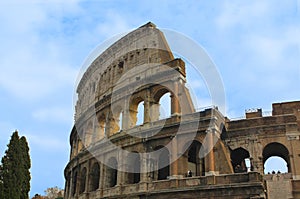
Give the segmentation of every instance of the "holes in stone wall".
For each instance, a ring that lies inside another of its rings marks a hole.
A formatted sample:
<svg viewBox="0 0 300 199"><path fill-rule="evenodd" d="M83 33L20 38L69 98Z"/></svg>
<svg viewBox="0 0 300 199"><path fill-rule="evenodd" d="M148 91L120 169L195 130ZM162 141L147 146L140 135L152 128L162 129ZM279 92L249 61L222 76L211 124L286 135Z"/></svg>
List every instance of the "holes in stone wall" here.
<svg viewBox="0 0 300 199"><path fill-rule="evenodd" d="M86 178L87 170L85 167L81 170L80 177L80 181L79 194L83 194L81 193L85 192L86 186Z"/></svg>
<svg viewBox="0 0 300 199"><path fill-rule="evenodd" d="M159 119L165 119L171 117L171 103L170 92L168 92L164 94L159 100Z"/></svg>
<svg viewBox="0 0 300 199"><path fill-rule="evenodd" d="M250 158L250 154L249 153L246 149L240 147L232 151L231 152L231 158L232 166L234 170L235 173L238 173L247 172L248 170L246 163L246 159L248 159Z"/></svg>
<svg viewBox="0 0 300 199"><path fill-rule="evenodd" d="M95 191L99 188L100 172L100 167L98 163L96 163L98 162L94 163L91 169L90 178L90 191Z"/></svg>
<svg viewBox="0 0 300 199"><path fill-rule="evenodd" d="M157 180L162 180L167 179L167 178L170 174L170 162L169 157L170 159L170 154L167 148L163 147L165 148L162 148L162 151L159 156L158 161L158 175Z"/></svg>
<svg viewBox="0 0 300 199"><path fill-rule="evenodd" d="M143 101L139 102L139 103L137 107L137 120L136 125L142 125L144 122L144 101Z"/></svg>
<svg viewBox="0 0 300 199"><path fill-rule="evenodd" d="M204 158L200 158L199 153L200 153L201 143L197 141L193 141L188 151L188 175L193 176L204 176L205 174L205 163Z"/></svg>
<svg viewBox="0 0 300 199"><path fill-rule="evenodd" d="M291 172L290 169L290 165L289 152L287 148L282 144L275 142L274 142L265 146L264 150L263 151L263 156L264 172L266 173L275 171L276 172L280 171L281 172ZM275 164L271 166L270 163L274 163Z"/></svg>
<svg viewBox="0 0 300 199"><path fill-rule="evenodd" d="M117 183L117 176L118 172L117 167L118 169L118 163L116 159L117 158L111 157L108 162L107 171L107 176L106 180L107 184L107 187L114 187Z"/></svg>

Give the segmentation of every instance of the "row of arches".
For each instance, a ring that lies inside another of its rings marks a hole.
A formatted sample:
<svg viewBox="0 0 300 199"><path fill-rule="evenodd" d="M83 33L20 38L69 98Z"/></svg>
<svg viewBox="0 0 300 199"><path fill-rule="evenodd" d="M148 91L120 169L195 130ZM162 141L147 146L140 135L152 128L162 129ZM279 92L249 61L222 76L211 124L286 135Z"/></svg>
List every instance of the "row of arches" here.
<svg viewBox="0 0 300 199"><path fill-rule="evenodd" d="M262 152L262 160L263 170L265 174L270 172L270 170L272 171L287 172L291 172L290 163L289 152L287 148L282 144L281 143L273 142L265 146ZM231 151L231 163L235 173L245 172L254 170L254 167L252 158L250 155L249 151L241 147L238 148ZM275 161L273 164L268 164L270 160L271 161Z"/></svg>
<svg viewBox="0 0 300 199"><path fill-rule="evenodd" d="M121 105L117 105L110 108L114 110L104 111L106 110L101 111L97 116L95 121L89 121L85 127L81 131L80 137L86 147L87 146L105 137L105 136L109 136L126 129L141 125L148 122L152 122L171 117L172 113L171 109L172 103L172 97L171 92L164 88L154 96L154 99L144 99L140 96L134 97L130 101L127 111L124 111Z"/></svg>
<svg viewBox="0 0 300 199"><path fill-rule="evenodd" d="M171 157L170 152L165 146L157 146L154 150L159 152L157 157L147 160L146 167L152 168L145 174L143 173L142 168L144 167L141 154L137 152L130 153L124 163L124 160L120 160L116 157L111 157L107 160L107 164L103 164L95 161L89 169L87 166L89 164L85 164L79 169L75 168L70 175L72 178L68 177L67 190L73 196L76 194L81 194L85 192L90 192L95 191L100 188L110 188L115 186L120 183L123 184L136 184L144 180L167 180L171 173L170 161ZM199 155L201 143L194 140L183 155L186 157L187 165L187 171L191 171L192 175L186 177L199 176L205 176L205 163L204 158L200 158ZM117 170L123 165L125 164L128 169L126 172Z"/></svg>

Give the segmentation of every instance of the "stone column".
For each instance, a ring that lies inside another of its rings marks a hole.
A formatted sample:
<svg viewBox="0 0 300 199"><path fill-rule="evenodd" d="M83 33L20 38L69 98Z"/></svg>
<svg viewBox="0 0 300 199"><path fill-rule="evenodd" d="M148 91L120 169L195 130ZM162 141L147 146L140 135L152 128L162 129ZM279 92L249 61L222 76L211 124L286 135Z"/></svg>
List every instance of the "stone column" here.
<svg viewBox="0 0 300 199"><path fill-rule="evenodd" d="M89 185L90 177L90 164L87 164L89 165L85 168L87 168L86 173L85 189L84 193L85 193L89 192L90 188L90 183Z"/></svg>
<svg viewBox="0 0 300 199"><path fill-rule="evenodd" d="M208 164L207 169L208 169L206 173L206 175L215 175L215 162L214 149L213 151L214 147L214 137L215 129L210 129L207 131L208 141L208 149L210 150L207 155L207 166Z"/></svg>
<svg viewBox="0 0 300 199"><path fill-rule="evenodd" d="M149 181L148 172L149 174L150 162L148 160L149 158L148 157L149 155L145 153L141 153L140 156L141 159L140 164L141 164L140 171L140 180L141 182L145 182Z"/></svg>
<svg viewBox="0 0 300 199"><path fill-rule="evenodd" d="M160 106L158 102L155 102L154 100L150 102L150 118L151 122L153 122L159 120L159 113L160 115L159 110L159 106Z"/></svg>
<svg viewBox="0 0 300 199"><path fill-rule="evenodd" d="M129 99L126 98L124 104L123 116L122 125L121 129L127 129L131 127L132 126L130 116L129 103Z"/></svg>
<svg viewBox="0 0 300 199"><path fill-rule="evenodd" d="M151 113L150 106L150 92L149 88L146 92L146 97L144 101L144 121L142 122L147 123L151 122L151 118L150 113Z"/></svg>
<svg viewBox="0 0 300 199"><path fill-rule="evenodd" d="M120 151L118 154L118 166L117 171L118 169L117 176L117 185L121 185L126 183L126 175L127 163L126 158L124 152Z"/></svg>
<svg viewBox="0 0 300 199"><path fill-rule="evenodd" d="M180 110L178 109L180 108L179 105L179 101L178 97L179 99L178 92L179 94L178 89L178 83L176 79L173 84L174 85L174 89L172 94L171 92L171 115L175 115L179 114Z"/></svg>
<svg viewBox="0 0 300 199"><path fill-rule="evenodd" d="M172 162L170 166L171 167L171 171L170 175L176 178L177 176L178 178L178 163L177 156L178 152L177 137L175 137L177 136L173 137L172 142L171 155L170 153L171 157L171 162Z"/></svg>

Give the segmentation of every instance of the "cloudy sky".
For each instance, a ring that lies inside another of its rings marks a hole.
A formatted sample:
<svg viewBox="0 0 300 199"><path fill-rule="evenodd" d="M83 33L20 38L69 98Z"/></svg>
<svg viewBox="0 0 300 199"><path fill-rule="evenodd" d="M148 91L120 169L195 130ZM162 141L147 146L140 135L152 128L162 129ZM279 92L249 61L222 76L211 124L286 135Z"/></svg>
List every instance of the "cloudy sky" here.
<svg viewBox="0 0 300 199"><path fill-rule="evenodd" d="M29 140L32 163L32 186L31 195L42 193L47 187L58 186L64 188L63 170L69 158L69 146L68 137L73 124L73 98L77 76L84 61L91 51L104 41L115 35L138 27L150 21L154 23L160 28L170 29L181 33L192 39L204 48L216 65L222 79L226 95L226 115L232 118L242 116L246 108L261 108L265 111L270 111L272 103L285 101L300 100L300 65L299 61L300 29L300 3L296 0L284 1L280 0L218 1L167 1L163 0L141 1L111 1L107 0L91 1L70 0L64 1L55 0L39 1L13 1L0 1L0 112L0 155L3 155L12 132L16 129ZM197 96L205 86L201 86L196 80L191 80L191 86L195 86L195 91ZM198 106L205 106L210 103L206 99L199 99Z"/></svg>

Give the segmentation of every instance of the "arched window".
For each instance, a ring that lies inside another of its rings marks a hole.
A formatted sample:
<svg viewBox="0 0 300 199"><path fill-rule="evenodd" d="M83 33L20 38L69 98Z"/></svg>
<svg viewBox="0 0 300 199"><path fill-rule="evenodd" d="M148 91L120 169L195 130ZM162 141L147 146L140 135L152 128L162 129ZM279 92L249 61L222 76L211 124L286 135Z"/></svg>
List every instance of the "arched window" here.
<svg viewBox="0 0 300 199"><path fill-rule="evenodd" d="M90 178L90 191L94 191L98 189L99 187L100 172L100 168L99 163L95 162L97 163L94 163L91 169Z"/></svg>
<svg viewBox="0 0 300 199"><path fill-rule="evenodd" d="M142 125L144 122L144 102L143 98L139 97L133 96L131 100L130 101L129 109L130 111L130 127L133 127L137 125Z"/></svg>
<svg viewBox="0 0 300 199"><path fill-rule="evenodd" d="M165 119L171 117L171 103L170 92L165 93L160 99L159 102L159 119Z"/></svg>
<svg viewBox="0 0 300 199"><path fill-rule="evenodd" d="M98 118L98 122L97 131L96 140L99 140L105 137L106 129L106 116L105 114L101 114L101 115L96 118Z"/></svg>
<svg viewBox="0 0 300 199"><path fill-rule="evenodd" d="M154 101L155 102L151 103L150 112L151 120L154 121L171 117L171 95L170 91L166 88L160 88L154 95Z"/></svg>
<svg viewBox="0 0 300 199"><path fill-rule="evenodd" d="M193 176L205 176L205 165L204 158L200 158L200 153L201 143L197 141L193 141L188 151L188 175Z"/></svg>
<svg viewBox="0 0 300 199"><path fill-rule="evenodd" d="M72 182L72 195L73 197L76 193L77 185L77 171L75 171L73 175Z"/></svg>
<svg viewBox="0 0 300 199"><path fill-rule="evenodd" d="M129 168L130 172L128 172L128 183L131 184L139 183L140 181L140 163L141 165L140 158L140 154L136 152L132 153L131 152L128 158Z"/></svg>
<svg viewBox="0 0 300 199"><path fill-rule="evenodd" d="M113 107L111 107L112 112L108 118L109 126L109 131L107 135L110 136L116 133L121 131L123 128L123 109L120 105L116 105L112 104Z"/></svg>
<svg viewBox="0 0 300 199"><path fill-rule="evenodd" d="M238 173L247 172L248 170L246 163L246 159L249 159L250 157L250 155L248 151L243 148L239 147L241 148L234 149L236 150L231 151L231 158L232 166L234 170L235 173Z"/></svg>
<svg viewBox="0 0 300 199"><path fill-rule="evenodd" d="M92 122L89 122L86 128L85 133L85 137L84 142L85 140L84 144L86 147L90 145L92 143L93 131L93 126Z"/></svg>
<svg viewBox="0 0 300 199"><path fill-rule="evenodd" d="M159 155L158 162L158 180L162 180L167 179L167 178L170 174L170 165L169 167L170 162L169 158L170 158L169 150L165 147L164 147L160 149L161 151Z"/></svg>
<svg viewBox="0 0 300 199"><path fill-rule="evenodd" d="M121 131L123 127L123 111L121 111L119 115L118 121L119 131Z"/></svg>
<svg viewBox="0 0 300 199"><path fill-rule="evenodd" d="M272 173L280 171L281 172L291 172L290 169L290 165L289 152L287 148L282 144L275 142L273 143L267 144L263 150L263 156L264 172L267 173L269 172Z"/></svg>
<svg viewBox="0 0 300 199"><path fill-rule="evenodd" d="M107 184L107 187L114 187L117 183L117 176L118 170L117 172L118 164L118 163L116 159L117 158L111 157L108 162L107 169L107 176L106 180Z"/></svg>
<svg viewBox="0 0 300 199"><path fill-rule="evenodd" d="M137 107L137 120L136 125L142 125L144 122L144 101L143 101L139 102L139 103Z"/></svg>
<svg viewBox="0 0 300 199"><path fill-rule="evenodd" d="M81 170L80 177L80 181L79 194L83 194L81 193L85 192L86 186L86 178L87 170L85 167Z"/></svg>

